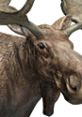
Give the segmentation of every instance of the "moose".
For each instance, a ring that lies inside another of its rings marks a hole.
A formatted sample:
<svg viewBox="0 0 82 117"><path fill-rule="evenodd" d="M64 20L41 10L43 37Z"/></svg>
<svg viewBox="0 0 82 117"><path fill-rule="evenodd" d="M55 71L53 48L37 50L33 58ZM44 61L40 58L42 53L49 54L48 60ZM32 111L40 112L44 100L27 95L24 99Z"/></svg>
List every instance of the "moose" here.
<svg viewBox="0 0 82 117"><path fill-rule="evenodd" d="M0 117L29 117L35 106L42 97L43 101L43 113L48 116L51 116L54 112L54 106L60 95L61 92L66 100L70 103L75 104L81 104L82 102L82 56L73 50L73 43L69 40L69 36L74 32L77 30L82 28L82 23L80 22L76 22L72 25L73 19L73 15L70 14L72 13L66 13L66 16L63 17L58 20L53 24L52 25L48 25L46 24L37 26L31 22L29 20L26 15L30 10L33 6L34 0L27 0L24 6L18 11L14 8L9 5L9 4L11 0L0 0L0 25L8 25L9 28L18 34L23 35L23 37L14 36L2 33L0 33ZM63 10L65 8L63 2L64 0L62 2L62 6Z"/></svg>

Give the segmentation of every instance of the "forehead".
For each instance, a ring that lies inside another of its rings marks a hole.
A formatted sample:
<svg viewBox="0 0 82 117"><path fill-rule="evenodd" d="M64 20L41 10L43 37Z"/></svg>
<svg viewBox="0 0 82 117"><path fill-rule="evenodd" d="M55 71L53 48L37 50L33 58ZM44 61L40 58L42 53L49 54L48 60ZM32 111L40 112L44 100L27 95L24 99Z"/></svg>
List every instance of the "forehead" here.
<svg viewBox="0 0 82 117"><path fill-rule="evenodd" d="M72 43L68 38L66 34L59 30L57 30L52 27L48 25L42 25L38 26L40 27L45 37L46 38L42 40L49 42L47 43L51 44L51 46L55 44L56 45L65 46L73 49L73 44Z"/></svg>
<svg viewBox="0 0 82 117"><path fill-rule="evenodd" d="M47 39L51 37L52 41L54 38L54 40L58 40L63 41L69 38L62 32L62 31L54 29L52 26L46 25L41 25L39 26L46 38L44 39Z"/></svg>

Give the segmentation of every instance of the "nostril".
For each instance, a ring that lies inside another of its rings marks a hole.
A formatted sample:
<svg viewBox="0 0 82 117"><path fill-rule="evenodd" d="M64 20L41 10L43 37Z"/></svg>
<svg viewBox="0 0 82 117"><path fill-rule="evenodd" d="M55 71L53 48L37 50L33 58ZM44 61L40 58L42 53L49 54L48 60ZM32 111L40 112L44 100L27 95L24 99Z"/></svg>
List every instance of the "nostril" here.
<svg viewBox="0 0 82 117"><path fill-rule="evenodd" d="M76 77L75 75L71 75L69 79L69 83L70 87L73 91L79 91L81 87L81 82L80 78Z"/></svg>
<svg viewBox="0 0 82 117"><path fill-rule="evenodd" d="M78 86L72 87L71 85L71 89L74 91L77 91L81 88Z"/></svg>

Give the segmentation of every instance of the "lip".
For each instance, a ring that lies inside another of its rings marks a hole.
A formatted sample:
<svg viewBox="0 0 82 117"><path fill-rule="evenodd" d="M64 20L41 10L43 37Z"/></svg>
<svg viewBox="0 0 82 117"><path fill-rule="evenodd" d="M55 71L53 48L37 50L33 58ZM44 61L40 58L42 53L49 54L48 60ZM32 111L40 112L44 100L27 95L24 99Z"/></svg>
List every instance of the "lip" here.
<svg viewBox="0 0 82 117"><path fill-rule="evenodd" d="M79 92L80 88L79 86L78 89L73 90L71 86L70 85L68 78L66 81L66 85L67 89L70 93L74 94L78 92Z"/></svg>
<svg viewBox="0 0 82 117"><path fill-rule="evenodd" d="M82 104L82 100L80 99L76 99L71 96L68 96L67 98L67 96L63 94L64 95L64 99L71 104L76 105Z"/></svg>
<svg viewBox="0 0 82 117"><path fill-rule="evenodd" d="M72 94L75 94L75 91L71 89L68 83L66 83L67 90Z"/></svg>
<svg viewBox="0 0 82 117"><path fill-rule="evenodd" d="M66 81L66 85L67 91L66 92L64 91L62 92L65 99L65 100L71 104L75 105L82 104L82 98L80 97L79 96L79 91L76 91L72 90L69 84L68 78Z"/></svg>

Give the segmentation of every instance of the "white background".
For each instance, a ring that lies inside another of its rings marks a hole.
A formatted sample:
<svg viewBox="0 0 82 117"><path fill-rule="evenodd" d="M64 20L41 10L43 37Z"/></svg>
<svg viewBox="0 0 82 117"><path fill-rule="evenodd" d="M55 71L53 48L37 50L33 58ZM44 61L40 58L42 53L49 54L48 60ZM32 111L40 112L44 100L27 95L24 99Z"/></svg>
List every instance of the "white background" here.
<svg viewBox="0 0 82 117"><path fill-rule="evenodd" d="M61 10L60 5L61 0L35 0L34 6L33 7L28 15L30 20L36 24L38 25L39 24L50 24L54 23L57 19L63 16L63 14ZM53 116L51 117L73 117L71 116L78 117L82 117L82 105L77 105L79 106L72 105L65 101L62 95L61 95L58 101L55 106L54 110L55 112ZM72 34L72 36L70 38L74 44L75 48L73 48L81 54L82 54L82 31L80 30ZM36 106L34 110L31 115L31 117L45 117L42 113L42 99ZM26 0L12 0L11 4L17 8L20 9ZM0 26L0 31L3 32L9 33L12 34L16 34L11 31L5 26Z"/></svg>

